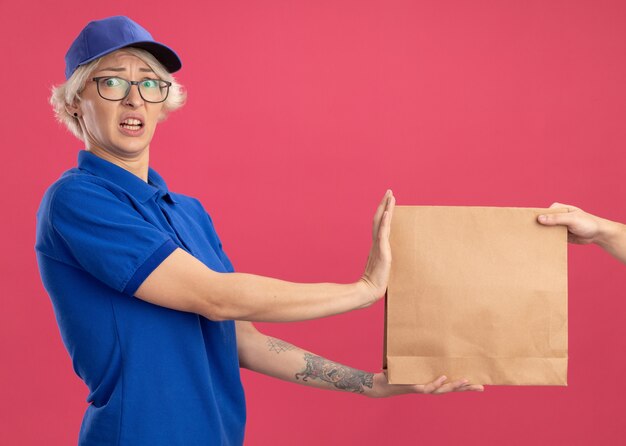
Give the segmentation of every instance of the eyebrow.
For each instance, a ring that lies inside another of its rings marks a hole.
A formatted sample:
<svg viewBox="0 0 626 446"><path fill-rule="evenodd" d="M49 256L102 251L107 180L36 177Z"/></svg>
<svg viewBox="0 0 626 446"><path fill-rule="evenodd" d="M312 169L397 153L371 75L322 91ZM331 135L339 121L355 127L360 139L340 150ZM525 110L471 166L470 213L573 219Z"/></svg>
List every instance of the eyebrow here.
<svg viewBox="0 0 626 446"><path fill-rule="evenodd" d="M103 68L99 70L97 70L97 72L104 71L108 71L121 72L126 71L126 68L120 67L106 67L108 68ZM153 72L153 70L149 68L139 68L139 71L144 72Z"/></svg>

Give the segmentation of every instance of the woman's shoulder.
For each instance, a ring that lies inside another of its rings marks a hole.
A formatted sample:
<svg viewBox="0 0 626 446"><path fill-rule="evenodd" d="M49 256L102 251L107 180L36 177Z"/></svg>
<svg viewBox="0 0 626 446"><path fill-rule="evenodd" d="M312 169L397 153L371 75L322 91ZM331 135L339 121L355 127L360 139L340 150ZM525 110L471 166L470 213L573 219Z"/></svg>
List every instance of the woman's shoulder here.
<svg viewBox="0 0 626 446"><path fill-rule="evenodd" d="M57 196L71 194L83 194L88 195L95 192L100 192L104 189L114 192L114 188L112 188L110 182L104 180L96 176L84 172L77 168L72 168L64 173L46 189L43 198L42 203L48 201L54 201Z"/></svg>
<svg viewBox="0 0 626 446"><path fill-rule="evenodd" d="M93 209L94 204L105 201L110 202L125 201L123 196L115 185L101 178L83 171L77 168L72 168L64 173L45 190L37 213L38 219L45 217L51 218L55 209L64 209L67 207L88 207Z"/></svg>
<svg viewBox="0 0 626 446"><path fill-rule="evenodd" d="M95 177L82 173L77 169L71 169L64 173L46 189L36 214L36 229L37 235L36 250L46 253L54 252L59 240L55 229L60 221L73 220L78 224L91 214L107 212L103 203L117 201L104 182Z"/></svg>

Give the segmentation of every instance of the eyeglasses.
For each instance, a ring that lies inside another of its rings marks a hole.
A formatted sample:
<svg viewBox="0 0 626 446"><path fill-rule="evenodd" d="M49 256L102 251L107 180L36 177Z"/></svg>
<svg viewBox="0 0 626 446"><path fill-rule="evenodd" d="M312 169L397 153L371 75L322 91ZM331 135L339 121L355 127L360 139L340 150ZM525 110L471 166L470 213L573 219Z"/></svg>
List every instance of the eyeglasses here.
<svg viewBox="0 0 626 446"><path fill-rule="evenodd" d="M160 103L167 99L171 82L158 79L146 79L139 81L131 81L118 77L104 76L106 77L95 77L91 79L96 82L98 93L103 99L113 101L120 101L127 97L130 92L132 85L137 85L138 90L141 97L144 101L151 103Z"/></svg>

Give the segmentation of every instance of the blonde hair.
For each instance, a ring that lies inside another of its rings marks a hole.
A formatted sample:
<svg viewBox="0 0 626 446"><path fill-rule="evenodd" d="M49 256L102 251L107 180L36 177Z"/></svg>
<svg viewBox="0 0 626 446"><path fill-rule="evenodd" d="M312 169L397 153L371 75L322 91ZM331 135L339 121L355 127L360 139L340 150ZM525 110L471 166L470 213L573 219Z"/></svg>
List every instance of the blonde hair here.
<svg viewBox="0 0 626 446"><path fill-rule="evenodd" d="M98 66L102 58L99 58L84 65L79 66L67 81L51 88L51 94L49 101L52 106L56 119L67 127L70 132L79 139L83 141L83 134L78 117L74 116L68 112L67 107L77 103L81 100L80 94L84 88L90 76ZM149 66L160 79L171 82L168 96L163 106L160 121L164 120L170 112L177 110L184 104L187 96L182 86L176 80L152 54L142 48L126 47L119 50L136 56Z"/></svg>

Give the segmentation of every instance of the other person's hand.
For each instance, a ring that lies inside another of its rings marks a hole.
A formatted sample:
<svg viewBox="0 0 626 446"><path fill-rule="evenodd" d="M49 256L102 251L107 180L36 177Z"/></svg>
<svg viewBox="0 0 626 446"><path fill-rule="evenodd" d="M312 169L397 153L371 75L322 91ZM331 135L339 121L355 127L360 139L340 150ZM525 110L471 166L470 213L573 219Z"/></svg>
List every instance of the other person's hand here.
<svg viewBox="0 0 626 446"><path fill-rule="evenodd" d="M599 242L603 235L604 225L605 220L588 213L577 207L565 204L554 203L549 208L563 208L569 211L566 213L560 213L541 215L537 218L539 222L547 226L563 225L568 227L568 239L569 243L584 244Z"/></svg>
<svg viewBox="0 0 626 446"><path fill-rule="evenodd" d="M550 208L563 208L567 209L568 213L561 213L542 215L538 215L538 221L542 224L549 226L560 225L567 226L568 232L568 239L569 243L584 244L594 243L601 247L622 262L626 264L626 225L589 214L574 206L558 203L554 203Z"/></svg>

